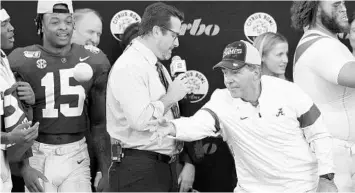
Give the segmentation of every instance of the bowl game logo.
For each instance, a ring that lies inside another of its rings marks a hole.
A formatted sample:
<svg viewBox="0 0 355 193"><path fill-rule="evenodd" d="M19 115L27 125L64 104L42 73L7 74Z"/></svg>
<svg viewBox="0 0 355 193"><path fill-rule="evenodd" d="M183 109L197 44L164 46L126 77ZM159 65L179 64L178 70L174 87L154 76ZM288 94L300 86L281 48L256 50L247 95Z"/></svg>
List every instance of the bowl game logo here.
<svg viewBox="0 0 355 193"><path fill-rule="evenodd" d="M245 22L244 27L244 32L247 39L252 43L256 37L266 32L272 32L276 33L277 31L277 26L276 22L273 17L268 14L260 12L258 12L249 16Z"/></svg>
<svg viewBox="0 0 355 193"><path fill-rule="evenodd" d="M129 10L123 10L115 14L111 20L110 27L111 32L114 38L118 40L119 41L121 41L120 34L121 36L124 32L124 31L130 24L138 22L141 22L141 18L136 12Z"/></svg>
<svg viewBox="0 0 355 193"><path fill-rule="evenodd" d="M189 91L187 95L183 98L191 103L196 103L202 100L207 94L209 87L208 81L206 77L201 73L197 71L193 70L190 70L186 72L179 75L178 77L182 78L180 79L182 80L187 79L187 83Z"/></svg>
<svg viewBox="0 0 355 193"><path fill-rule="evenodd" d="M92 45L86 45L83 47L87 50L88 50L93 53L96 54L100 53L100 49Z"/></svg>
<svg viewBox="0 0 355 193"><path fill-rule="evenodd" d="M24 56L28 58L40 58L41 52L42 51L24 51Z"/></svg>

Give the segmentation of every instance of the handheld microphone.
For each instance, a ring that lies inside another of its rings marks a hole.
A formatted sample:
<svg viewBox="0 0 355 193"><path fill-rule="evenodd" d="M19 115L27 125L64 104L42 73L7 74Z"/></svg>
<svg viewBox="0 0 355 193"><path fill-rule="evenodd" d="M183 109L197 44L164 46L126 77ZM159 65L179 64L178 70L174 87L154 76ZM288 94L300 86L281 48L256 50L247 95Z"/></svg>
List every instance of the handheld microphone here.
<svg viewBox="0 0 355 193"><path fill-rule="evenodd" d="M185 60L182 60L181 57L177 56L174 56L172 59L171 66L170 64L171 75L173 78L177 77L179 74L184 73L187 71L186 64Z"/></svg>

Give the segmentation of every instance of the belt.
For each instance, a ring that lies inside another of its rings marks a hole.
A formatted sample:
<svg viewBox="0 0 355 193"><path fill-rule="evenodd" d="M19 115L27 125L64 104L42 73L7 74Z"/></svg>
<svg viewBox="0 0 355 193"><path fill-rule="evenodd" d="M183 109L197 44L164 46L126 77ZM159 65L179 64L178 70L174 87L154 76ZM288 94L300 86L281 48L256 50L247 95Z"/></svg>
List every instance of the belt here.
<svg viewBox="0 0 355 193"><path fill-rule="evenodd" d="M84 132L79 132L81 133L63 134L55 134L39 133L39 134L36 140L37 141L41 143L57 145L59 145L71 143L79 141L84 138L85 134Z"/></svg>
<svg viewBox="0 0 355 193"><path fill-rule="evenodd" d="M86 138L82 138L82 139L76 142L71 143L67 144L55 145L42 143L35 141L33 145L32 144L32 149L36 149L35 150L44 152L50 154L58 155L59 156L66 155L75 151L77 151L81 149L84 143L85 145L86 141Z"/></svg>
<svg viewBox="0 0 355 193"><path fill-rule="evenodd" d="M122 151L125 157L126 156L145 156L150 158L156 160L169 164L170 164L176 161L177 159L177 155L170 156L166 155L151 151L142 150L127 148L123 148Z"/></svg>

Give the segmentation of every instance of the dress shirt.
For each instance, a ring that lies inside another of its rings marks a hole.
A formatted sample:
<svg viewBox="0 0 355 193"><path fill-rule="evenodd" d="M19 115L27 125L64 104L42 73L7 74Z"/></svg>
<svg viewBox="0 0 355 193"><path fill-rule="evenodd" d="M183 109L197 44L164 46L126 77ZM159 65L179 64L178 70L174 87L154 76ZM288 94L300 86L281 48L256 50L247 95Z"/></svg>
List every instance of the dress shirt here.
<svg viewBox="0 0 355 193"><path fill-rule="evenodd" d="M173 115L171 109L164 114L164 105L159 99L166 94L166 90L164 86L161 82L156 68L157 58L152 51L140 42L140 38L138 36L117 60L112 67L108 80L106 104L107 120L107 130L111 137L120 141L123 148L131 148L152 151L167 155L172 155L177 153L175 140L170 138L165 138L160 146L156 141L151 141L150 138L153 134L150 130L152 126L148 124L150 121L163 116L169 119L173 119ZM171 77L164 66L163 70L169 82L171 82Z"/></svg>

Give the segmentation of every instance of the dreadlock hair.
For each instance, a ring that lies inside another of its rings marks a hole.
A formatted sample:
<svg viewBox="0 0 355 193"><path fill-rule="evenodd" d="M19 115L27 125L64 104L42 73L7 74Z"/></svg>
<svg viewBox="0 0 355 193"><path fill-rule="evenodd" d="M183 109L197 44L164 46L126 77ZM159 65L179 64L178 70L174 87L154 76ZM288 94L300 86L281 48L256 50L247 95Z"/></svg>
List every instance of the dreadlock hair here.
<svg viewBox="0 0 355 193"><path fill-rule="evenodd" d="M138 36L139 27L140 23L138 22L130 24L130 25L125 29L121 39L121 46L123 50L129 45L132 40Z"/></svg>
<svg viewBox="0 0 355 193"><path fill-rule="evenodd" d="M37 15L35 19L35 24L37 28L37 35L39 35L42 40L43 38L42 23L44 14L37 14Z"/></svg>
<svg viewBox="0 0 355 193"><path fill-rule="evenodd" d="M320 1L316 0L314 1L294 1L291 7L291 15L292 27L296 29L296 30L300 30L303 31L304 27L310 26L314 25L316 17L317 11Z"/></svg>

